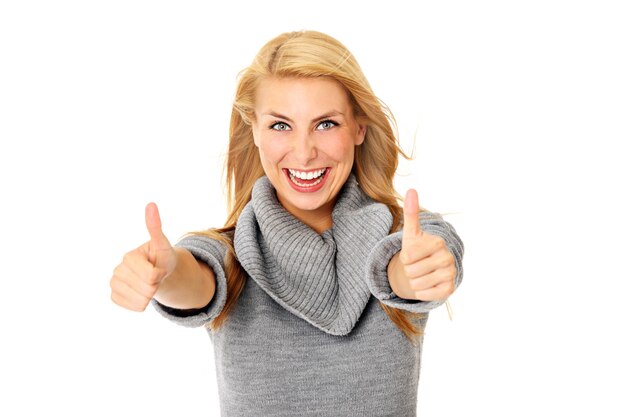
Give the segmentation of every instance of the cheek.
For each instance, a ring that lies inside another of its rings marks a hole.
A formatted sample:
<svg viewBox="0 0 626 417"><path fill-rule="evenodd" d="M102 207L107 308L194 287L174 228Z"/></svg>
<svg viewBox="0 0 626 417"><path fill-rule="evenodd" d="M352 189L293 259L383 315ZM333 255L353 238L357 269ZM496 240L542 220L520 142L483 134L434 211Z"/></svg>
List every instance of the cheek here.
<svg viewBox="0 0 626 417"><path fill-rule="evenodd" d="M338 162L352 161L354 157L354 144L352 141L338 138L335 140L328 141L328 143L325 147L324 152L332 159Z"/></svg>
<svg viewBox="0 0 626 417"><path fill-rule="evenodd" d="M282 160L288 151L287 147L279 141L269 138L261 136L258 142L258 150L261 158L264 164L269 163L269 164L276 163Z"/></svg>

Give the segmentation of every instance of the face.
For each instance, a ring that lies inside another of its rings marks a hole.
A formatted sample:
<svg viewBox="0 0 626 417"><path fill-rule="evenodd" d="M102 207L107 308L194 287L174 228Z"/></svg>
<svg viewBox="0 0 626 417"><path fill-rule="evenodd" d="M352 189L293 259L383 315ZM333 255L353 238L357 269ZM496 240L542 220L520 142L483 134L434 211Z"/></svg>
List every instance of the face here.
<svg viewBox="0 0 626 417"><path fill-rule="evenodd" d="M255 99L255 119L252 124L254 138L265 173L275 188L280 203L296 217L316 229L325 227L315 227L310 223L325 219L329 221L337 195L349 176L354 162L354 147L363 143L366 127L357 122L347 93L339 82L327 77L315 78L269 78L262 81L257 89Z"/></svg>

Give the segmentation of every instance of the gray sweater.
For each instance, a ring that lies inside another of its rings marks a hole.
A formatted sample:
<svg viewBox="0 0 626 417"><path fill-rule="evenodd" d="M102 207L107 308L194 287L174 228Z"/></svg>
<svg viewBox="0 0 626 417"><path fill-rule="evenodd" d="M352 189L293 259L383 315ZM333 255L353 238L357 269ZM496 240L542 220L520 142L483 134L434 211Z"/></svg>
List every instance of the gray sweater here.
<svg viewBox="0 0 626 417"><path fill-rule="evenodd" d="M333 227L320 235L295 218L281 206L267 177L260 178L254 186L251 201L240 215L234 237L235 251L247 275L245 287L236 305L222 327L215 332L206 329L213 343L221 413L223 417L246 416L415 416L422 341L413 346L381 308L380 303L414 312L425 313L443 303L400 299L392 292L387 279L386 270L389 259L401 249L401 232L389 234L392 218L386 206L371 199L362 192L355 178L351 176L342 190L333 211ZM226 280L224 272L225 248L217 241L204 237L190 236L177 243L212 268L216 278L216 294L209 305L196 311L176 310L152 301L155 308L164 316L182 325L192 327L206 325L222 311L226 297ZM458 285L462 278L463 244L452 227L436 213L421 213L420 224L424 231L444 238L456 260ZM426 326L426 314L419 324Z"/></svg>

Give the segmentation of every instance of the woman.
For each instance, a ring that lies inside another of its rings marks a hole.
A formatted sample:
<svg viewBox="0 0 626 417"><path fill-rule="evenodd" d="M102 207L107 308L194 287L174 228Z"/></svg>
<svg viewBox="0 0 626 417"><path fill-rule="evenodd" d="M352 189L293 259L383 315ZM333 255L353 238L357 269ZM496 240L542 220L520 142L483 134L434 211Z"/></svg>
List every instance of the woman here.
<svg viewBox="0 0 626 417"><path fill-rule="evenodd" d="M206 326L214 347L222 415L415 416L422 338L428 311L444 302L461 281L463 245L451 226L434 213L418 210L417 193L410 189L402 209L392 183L401 151L392 130L392 115L375 96L356 61L341 43L322 33L307 31L282 34L265 45L240 77L232 111L228 159L226 166L230 213L224 228L191 234L172 247L163 234L157 208L152 202L146 209L146 222L151 241L126 254L111 280L112 300L126 309L143 311L150 302L165 317L186 326Z"/></svg>

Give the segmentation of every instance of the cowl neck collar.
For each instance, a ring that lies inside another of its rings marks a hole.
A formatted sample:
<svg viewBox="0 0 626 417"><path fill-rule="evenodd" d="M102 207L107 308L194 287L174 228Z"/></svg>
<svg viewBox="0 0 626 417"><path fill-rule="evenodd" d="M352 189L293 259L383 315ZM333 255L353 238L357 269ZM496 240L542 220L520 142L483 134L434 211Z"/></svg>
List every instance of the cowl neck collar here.
<svg viewBox="0 0 626 417"><path fill-rule="evenodd" d="M319 234L296 218L283 207L277 199L275 190L268 178L264 176L258 179L253 188L251 200L242 211L235 230L234 245L239 261L250 277L271 297L284 308L318 328L332 335L346 335L352 330L362 313L371 295L365 280L366 261L373 246L389 233L393 218L386 205L374 201L361 190L355 178L352 174L342 188L332 213L333 227Z"/></svg>

